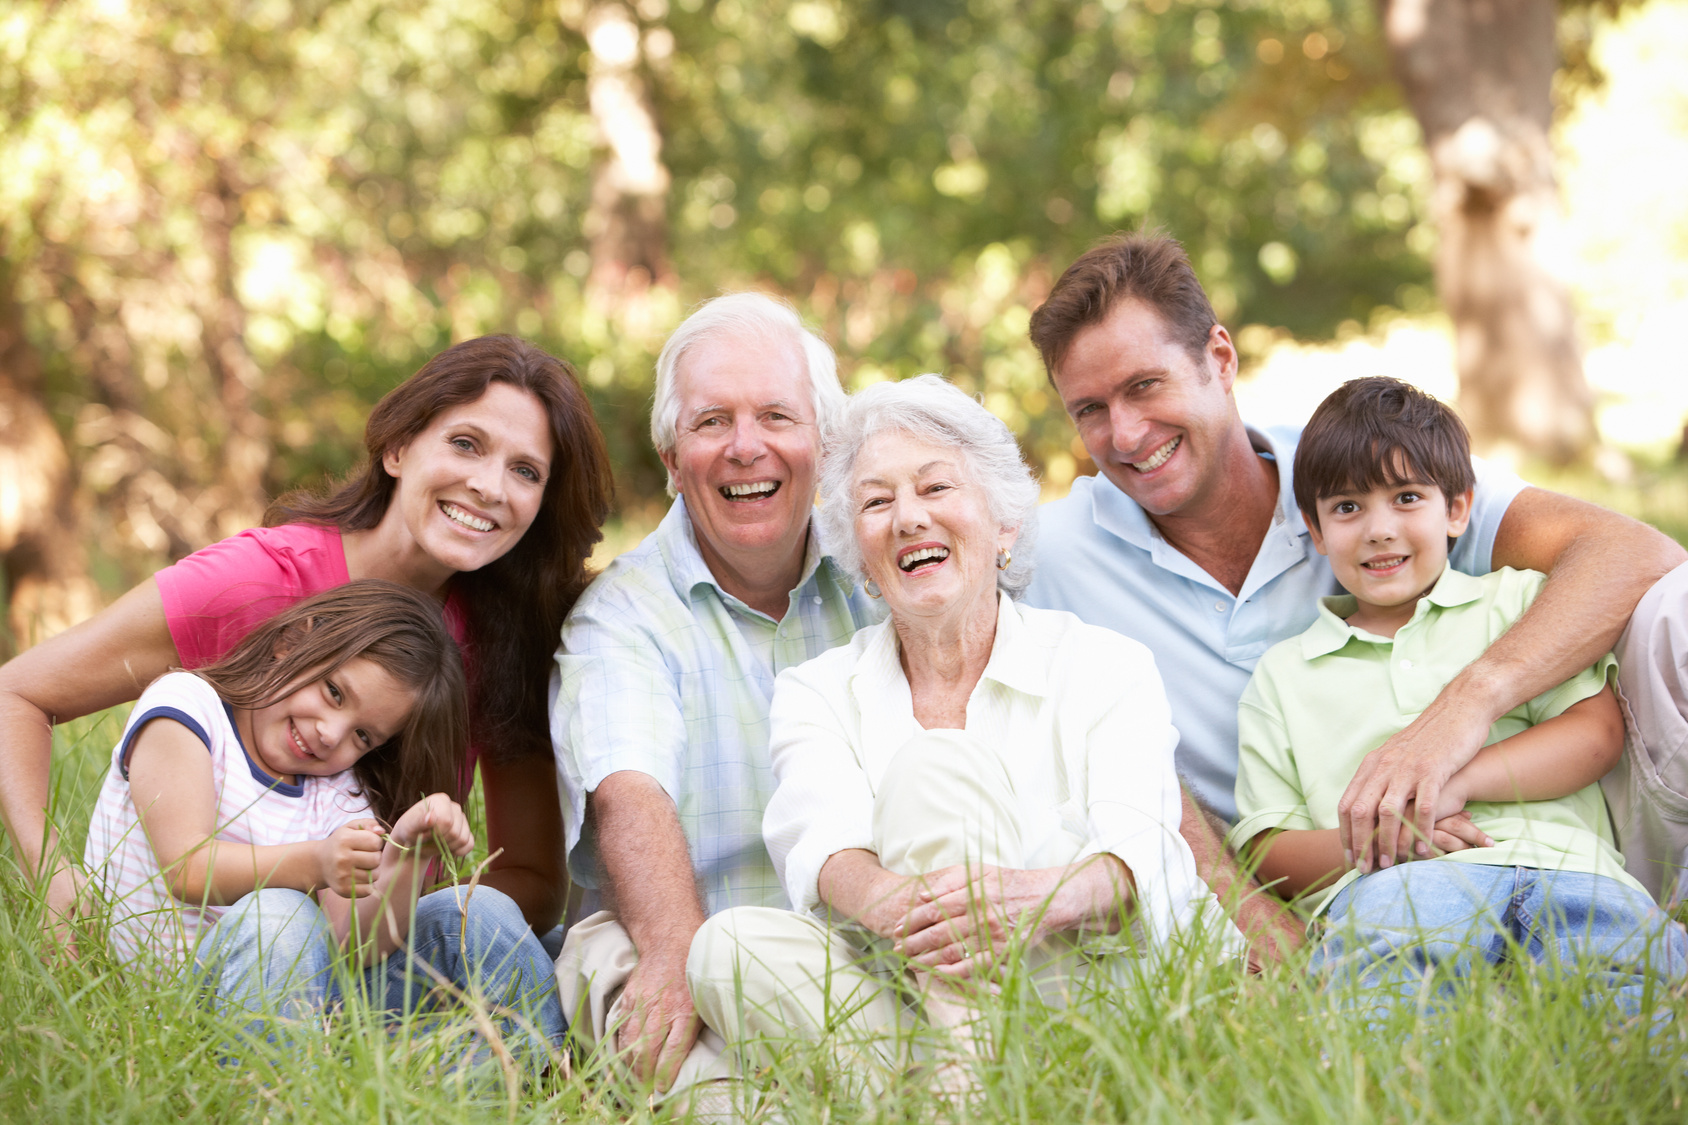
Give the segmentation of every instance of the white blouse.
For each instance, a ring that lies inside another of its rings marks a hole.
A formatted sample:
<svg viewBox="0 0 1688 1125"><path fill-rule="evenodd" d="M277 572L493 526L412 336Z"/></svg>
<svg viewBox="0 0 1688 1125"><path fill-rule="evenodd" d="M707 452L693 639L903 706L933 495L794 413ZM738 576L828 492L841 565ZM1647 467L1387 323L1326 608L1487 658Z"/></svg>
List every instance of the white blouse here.
<svg viewBox="0 0 1688 1125"><path fill-rule="evenodd" d="M1152 655L1142 644L1063 612L1020 606L1000 596L997 629L989 661L968 702L965 731L1000 750L1009 767L1032 866L1049 866L1102 853L1116 855L1134 875L1142 936L1159 945L1204 914L1210 923L1223 918L1181 835L1181 795L1173 760L1178 736ZM818 910L818 875L826 860L843 849L872 849L874 797L890 759L919 731L892 624L887 621L858 631L851 642L779 674L772 702L770 748L776 789L762 822L767 848L792 903L800 912ZM1221 928L1233 942L1240 935L1225 921ZM1077 856L1070 855L1074 838L1085 841ZM1040 864L1038 854L1069 854Z"/></svg>

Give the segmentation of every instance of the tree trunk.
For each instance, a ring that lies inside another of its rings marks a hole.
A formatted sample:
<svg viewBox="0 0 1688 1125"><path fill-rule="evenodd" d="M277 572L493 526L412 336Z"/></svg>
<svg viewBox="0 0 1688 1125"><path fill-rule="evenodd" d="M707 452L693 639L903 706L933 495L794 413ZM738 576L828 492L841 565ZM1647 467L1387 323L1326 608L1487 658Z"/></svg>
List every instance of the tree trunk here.
<svg viewBox="0 0 1688 1125"><path fill-rule="evenodd" d="M0 631L0 661L89 616L99 608L97 590L89 578L73 494L69 460L64 444L41 400L40 359L24 334L21 310L14 297L10 271L0 261L0 576L4 579L5 629Z"/></svg>
<svg viewBox="0 0 1688 1125"><path fill-rule="evenodd" d="M666 255L666 201L671 177L661 158L662 141L649 93L640 71L642 53L640 29L629 10L618 2L595 4L585 16L583 29L592 56L588 91L589 108L607 152L594 172L591 207L584 227L591 241L592 268L587 284L595 299L616 306L626 297L636 298L655 281L668 280L669 268Z"/></svg>
<svg viewBox="0 0 1688 1125"><path fill-rule="evenodd" d="M1556 5L1550 0L1381 0L1385 32L1396 74L1423 131L1434 174L1433 210L1441 241L1434 266L1441 298L1455 326L1461 409L1479 448L1492 453L1531 453L1561 464L1585 454L1596 439L1591 392L1585 380L1570 293L1543 253L1563 223L1548 134L1552 114L1551 83L1558 61L1555 33Z"/></svg>
<svg viewBox="0 0 1688 1125"><path fill-rule="evenodd" d="M217 516L219 535L230 536L260 523L268 498L263 484L271 453L267 422L252 408L252 393L262 385L263 375L245 344L245 310L235 291L232 236L240 201L225 164L219 160L212 192L201 198L201 217L215 276L207 294L209 305L202 312L204 352L216 390L225 431L221 448L221 478L212 488L224 492Z"/></svg>

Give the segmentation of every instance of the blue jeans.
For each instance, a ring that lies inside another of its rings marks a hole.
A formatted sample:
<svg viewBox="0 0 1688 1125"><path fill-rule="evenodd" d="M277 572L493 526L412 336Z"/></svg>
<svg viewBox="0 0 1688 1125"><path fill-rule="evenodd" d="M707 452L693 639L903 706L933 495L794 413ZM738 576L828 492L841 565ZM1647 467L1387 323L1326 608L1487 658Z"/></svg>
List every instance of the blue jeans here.
<svg viewBox="0 0 1688 1125"><path fill-rule="evenodd" d="M1386 1015L1391 1002L1416 1003L1428 985L1435 987L1426 1000L1445 999L1479 966L1529 960L1551 973L1577 973L1592 986L1589 997L1608 996L1627 1017L1656 1010L1656 999L1688 978L1688 934L1660 910L1649 896L1613 879L1592 874L1432 860L1402 864L1361 877L1338 894L1326 916L1326 934L1312 960L1313 971L1325 974L1333 988L1346 989L1378 1019ZM1360 999L1359 990L1387 994L1372 1004Z"/></svg>
<svg viewBox="0 0 1688 1125"><path fill-rule="evenodd" d="M199 973L212 990L218 1011L245 1011L257 1017L247 1030L260 1038L273 1034L268 1019L308 1020L355 992L383 1010L396 1013L438 1010L456 1002L424 965L455 988L503 1013L494 1022L513 1055L542 1060L561 1044L568 1027L556 991L553 965L512 899L491 887L447 887L422 897L415 907L408 946L348 977L335 972L336 946L329 922L312 897L291 890L265 889L240 898L202 939L196 959Z"/></svg>

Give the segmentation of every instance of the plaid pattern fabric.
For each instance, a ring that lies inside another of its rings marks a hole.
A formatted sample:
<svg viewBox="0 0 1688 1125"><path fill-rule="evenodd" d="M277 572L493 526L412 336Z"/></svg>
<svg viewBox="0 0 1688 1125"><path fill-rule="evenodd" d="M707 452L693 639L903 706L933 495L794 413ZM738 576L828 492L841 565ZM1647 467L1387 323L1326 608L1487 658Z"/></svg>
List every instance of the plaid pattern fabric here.
<svg viewBox="0 0 1688 1125"><path fill-rule="evenodd" d="M563 627L553 686L551 731L561 779L571 874L589 893L586 908L593 909L602 878L593 833L584 824L586 796L610 773L634 769L655 778L675 801L708 912L739 905L788 906L763 842L761 817L774 788L768 748L770 706L776 674L848 641L857 629L880 618L880 609L822 552L813 523L800 582L783 619L777 622L721 590L700 554L682 497L646 541L614 561L583 594Z"/></svg>

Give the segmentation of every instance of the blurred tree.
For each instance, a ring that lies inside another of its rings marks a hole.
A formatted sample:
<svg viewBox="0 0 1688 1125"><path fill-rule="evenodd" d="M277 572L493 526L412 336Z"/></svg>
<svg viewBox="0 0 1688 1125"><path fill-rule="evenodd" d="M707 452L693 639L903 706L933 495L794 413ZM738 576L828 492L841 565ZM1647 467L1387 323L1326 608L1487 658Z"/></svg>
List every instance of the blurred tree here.
<svg viewBox="0 0 1688 1125"><path fill-rule="evenodd" d="M1117 227L1159 224L1184 240L1220 311L1251 355L1285 332L1321 337L1431 306L1430 162L1394 83L1370 0L300 0L14 0L0 36L0 245L39 376L8 384L56 426L102 583L109 588L256 518L266 495L350 467L367 406L444 344L487 331L517 332L578 364L613 450L625 509L640 523L660 509L662 474L645 436L653 357L687 305L725 289L758 286L788 295L833 338L854 384L937 369L985 397L1058 491L1088 467L1024 334L1056 271Z"/></svg>
<svg viewBox="0 0 1688 1125"><path fill-rule="evenodd" d="M1552 85L1558 62L1554 0L1383 0L1385 30L1396 71L1425 135L1435 179L1434 212L1441 240L1435 260L1439 293L1454 323L1463 412L1479 446L1511 446L1564 464L1587 451L1595 439L1593 397L1584 375L1569 287L1553 270L1548 251L1564 225L1548 131L1553 116Z"/></svg>

